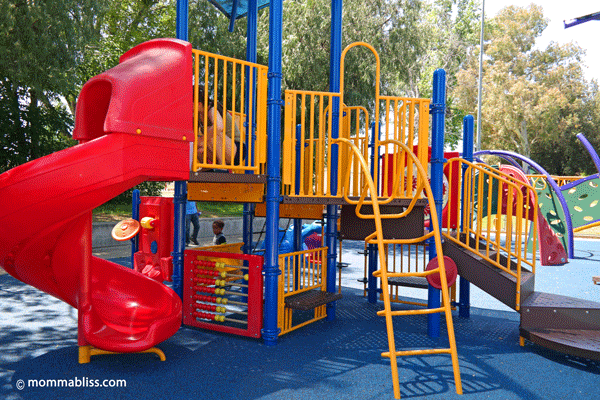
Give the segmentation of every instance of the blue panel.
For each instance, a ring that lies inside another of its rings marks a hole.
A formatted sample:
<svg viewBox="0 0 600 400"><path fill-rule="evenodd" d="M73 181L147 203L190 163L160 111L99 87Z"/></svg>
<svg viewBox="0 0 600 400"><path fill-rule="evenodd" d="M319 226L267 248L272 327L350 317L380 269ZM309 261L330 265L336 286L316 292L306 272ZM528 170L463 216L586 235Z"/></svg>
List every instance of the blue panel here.
<svg viewBox="0 0 600 400"><path fill-rule="evenodd" d="M221 12L231 20L234 3L237 3L235 11L234 19L242 18L246 16L248 12L248 0L208 0L212 4ZM265 7L269 6L269 0L257 0L257 4L259 10Z"/></svg>

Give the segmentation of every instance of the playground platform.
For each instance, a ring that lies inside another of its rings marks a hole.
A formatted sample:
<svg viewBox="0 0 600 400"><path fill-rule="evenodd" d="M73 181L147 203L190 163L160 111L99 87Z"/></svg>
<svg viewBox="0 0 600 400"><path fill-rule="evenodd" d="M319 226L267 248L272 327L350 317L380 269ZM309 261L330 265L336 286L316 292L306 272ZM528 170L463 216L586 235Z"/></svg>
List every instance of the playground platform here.
<svg viewBox="0 0 600 400"><path fill-rule="evenodd" d="M380 353L388 350L384 318L375 315L384 305L368 303L356 278L363 275L363 256L357 253L364 243L343 243L343 258L352 264L344 270L342 293L345 297L337 303L335 322L320 321L281 337L275 347L268 347L258 340L182 327L177 334L158 346L167 354L163 363L153 354L95 356L90 363L79 365L77 355L77 311L64 303L5 274L0 277L0 399L77 399L81 398L106 399L270 399L393 399L393 392L388 359L381 358ZM402 357L399 361L400 386L402 399L588 399L597 397L600 362L565 355L528 343L523 347L519 346L519 314L472 286L471 319L462 319L455 315L454 324L464 395L460 396L455 393L451 359L448 355ZM600 240L577 239L575 257L567 265L538 267L535 287L544 291L596 301L600 301L600 286L592 284L592 276L600 275ZM427 316L420 315L400 318L395 326L397 347L426 348L447 345L444 324L439 342L427 336ZM127 264L129 258L114 253L112 260ZM406 295L425 298L427 292L416 290ZM72 387L56 387L61 379ZM127 387L97 387L101 385L123 385ZM400 309L413 306L395 305Z"/></svg>

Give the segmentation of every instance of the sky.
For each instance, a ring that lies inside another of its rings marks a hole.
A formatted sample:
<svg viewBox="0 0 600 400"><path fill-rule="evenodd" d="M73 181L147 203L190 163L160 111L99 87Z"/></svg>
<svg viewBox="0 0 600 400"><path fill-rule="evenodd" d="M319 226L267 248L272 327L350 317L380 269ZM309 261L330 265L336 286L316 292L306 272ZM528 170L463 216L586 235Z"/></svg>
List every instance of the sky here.
<svg viewBox="0 0 600 400"><path fill-rule="evenodd" d="M532 3L542 6L544 15L549 21L548 26L536 42L536 46L541 49L545 48L551 41L561 43L575 42L587 52L583 62L589 68L584 68L585 75L588 80L594 78L600 81L600 21L594 20L565 29L563 21L567 21L592 13L600 12L600 2L593 0L485 0L485 15L486 19L492 18L504 7L512 5L525 7Z"/></svg>

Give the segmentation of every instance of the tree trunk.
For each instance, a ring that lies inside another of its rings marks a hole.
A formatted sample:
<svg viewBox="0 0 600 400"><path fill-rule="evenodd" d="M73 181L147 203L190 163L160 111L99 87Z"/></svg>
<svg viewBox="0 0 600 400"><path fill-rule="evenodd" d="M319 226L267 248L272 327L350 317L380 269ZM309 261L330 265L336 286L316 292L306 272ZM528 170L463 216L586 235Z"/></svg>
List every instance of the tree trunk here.
<svg viewBox="0 0 600 400"><path fill-rule="evenodd" d="M30 102L28 112L28 119L27 126L28 130L31 140L30 155L29 160L38 159L41 155L41 147L39 131L38 127L35 126L35 124L39 123L39 111L37 94L35 89L30 88L29 93L30 98Z"/></svg>
<svg viewBox="0 0 600 400"><path fill-rule="evenodd" d="M521 124L520 134L522 153L525 157L530 158L530 147L526 123L525 121L522 121Z"/></svg>

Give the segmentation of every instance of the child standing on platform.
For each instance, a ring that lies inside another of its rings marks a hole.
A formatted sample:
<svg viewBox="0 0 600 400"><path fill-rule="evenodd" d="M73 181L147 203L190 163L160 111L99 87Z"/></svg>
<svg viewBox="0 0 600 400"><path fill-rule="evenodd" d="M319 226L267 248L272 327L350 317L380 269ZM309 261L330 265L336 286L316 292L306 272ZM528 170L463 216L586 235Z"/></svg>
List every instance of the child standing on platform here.
<svg viewBox="0 0 600 400"><path fill-rule="evenodd" d="M214 235L215 235L213 239L213 245L219 245L224 244L226 243L226 239L222 232L225 224L222 220L217 220L213 222L213 226L212 227Z"/></svg>

